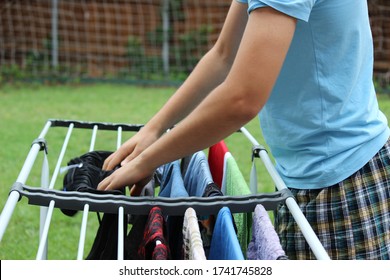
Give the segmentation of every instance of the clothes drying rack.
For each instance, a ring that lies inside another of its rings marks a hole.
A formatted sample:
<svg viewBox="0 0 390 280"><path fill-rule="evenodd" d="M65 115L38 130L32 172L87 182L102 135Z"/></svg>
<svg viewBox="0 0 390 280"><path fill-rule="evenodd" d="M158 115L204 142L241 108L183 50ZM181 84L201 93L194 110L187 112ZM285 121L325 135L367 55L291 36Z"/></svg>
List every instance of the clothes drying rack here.
<svg viewBox="0 0 390 280"><path fill-rule="evenodd" d="M33 141L28 154L16 181L11 188L9 195L0 217L0 243L4 235L18 201L23 197L27 198L29 204L40 206L40 237L38 249L36 256L37 260L47 259L47 251L48 235L54 209L64 207L74 210L82 210L83 214L81 223L77 256L78 261L83 258L88 218L88 212L118 213L118 246L117 259L122 261L124 257L123 244L124 240L123 231L123 222L126 214L146 214L155 206L159 206L166 215L183 215L187 208L192 207L198 215L215 214L223 207L227 205L232 213L253 212L257 204L262 204L266 210L274 210L279 203L285 203L295 219L315 256L319 260L330 260L329 256L283 181L276 170L265 148L261 146L245 127L241 128L240 132L244 134L252 144L252 158L260 158L264 164L278 191L270 193L255 193L243 196L193 197L180 198L146 197L132 197L124 195L81 193L73 191L65 192L53 189L58 177L73 129L92 129L92 135L90 145L90 151L94 150L98 130L117 131L117 149L121 144L123 131L138 132L144 125L136 124L126 124L53 119L49 119L44 126L38 137ZM51 127L59 127L68 128L51 180L50 178L46 137ZM26 182L40 152L44 153L41 176L41 186L27 186Z"/></svg>

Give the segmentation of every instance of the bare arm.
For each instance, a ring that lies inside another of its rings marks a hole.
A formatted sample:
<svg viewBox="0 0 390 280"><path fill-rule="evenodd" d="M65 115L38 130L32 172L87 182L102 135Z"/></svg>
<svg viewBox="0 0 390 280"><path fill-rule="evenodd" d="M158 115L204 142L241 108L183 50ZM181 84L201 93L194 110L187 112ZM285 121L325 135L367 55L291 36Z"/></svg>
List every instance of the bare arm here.
<svg viewBox="0 0 390 280"><path fill-rule="evenodd" d="M162 134L169 128L175 125L188 115L212 90L224 81L231 68L237 52L247 21L247 16L246 5L240 4L233 0L233 2L226 19L224 26L216 43L213 47L200 61L188 78L172 97L154 117L149 121L148 126L154 127Z"/></svg>
<svg viewBox="0 0 390 280"><path fill-rule="evenodd" d="M224 81L219 85L184 119L173 129L143 151L139 156L116 171L99 185L99 189L115 189L127 185L132 185L149 176L160 165L183 157L194 152L207 148L234 132L255 117L267 101L282 66L294 33L296 20L270 8L261 8L252 12L249 18L239 50L229 73Z"/></svg>
<svg viewBox="0 0 390 280"><path fill-rule="evenodd" d="M183 84L161 109L145 126L140 133L127 141L111 156L106 160L103 166L104 169L112 169L122 161L127 162L135 157L155 141L168 129L175 125L188 115L211 91L225 80L230 70L238 49L247 20L247 16L246 5L240 4L233 0L233 1L220 35L215 45L199 62L191 74Z"/></svg>

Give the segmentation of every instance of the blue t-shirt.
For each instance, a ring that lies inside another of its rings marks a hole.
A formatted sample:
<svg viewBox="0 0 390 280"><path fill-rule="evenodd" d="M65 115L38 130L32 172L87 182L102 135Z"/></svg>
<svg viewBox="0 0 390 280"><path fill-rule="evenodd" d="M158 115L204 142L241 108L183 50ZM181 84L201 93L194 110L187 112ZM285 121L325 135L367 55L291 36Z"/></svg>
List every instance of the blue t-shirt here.
<svg viewBox="0 0 390 280"><path fill-rule="evenodd" d="M292 188L305 189L312 189L330 186L344 180L366 164L378 151L388 139L389 133L386 116L379 110L372 79L373 73L373 45L366 0L236 0L248 4L248 13L258 8L269 6L297 19L297 25L293 40L281 71L268 102L259 114L262 130L266 141L275 159L277 169L288 186Z"/></svg>

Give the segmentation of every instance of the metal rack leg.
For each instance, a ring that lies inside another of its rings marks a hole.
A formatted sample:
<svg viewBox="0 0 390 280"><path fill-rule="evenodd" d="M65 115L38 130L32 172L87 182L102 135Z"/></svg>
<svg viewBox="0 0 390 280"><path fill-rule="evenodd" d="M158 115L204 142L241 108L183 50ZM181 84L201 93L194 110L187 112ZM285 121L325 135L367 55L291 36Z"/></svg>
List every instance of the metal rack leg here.
<svg viewBox="0 0 390 280"><path fill-rule="evenodd" d="M19 192L15 191L11 191L0 217L0 242L2 239L4 234L10 220L14 211L16 205L20 198ZM41 149L41 145L36 141L31 147L28 155L20 172L16 182L20 183L25 184L38 154ZM46 135L48 131L51 126L51 122L49 120L45 125L38 138L43 139Z"/></svg>
<svg viewBox="0 0 390 280"><path fill-rule="evenodd" d="M324 260L330 260L330 258L306 218L303 214L298 205L294 199L290 197L286 199L286 204L287 206L301 230L309 245L317 259ZM287 188L287 187L276 170L268 154L265 150L261 150L259 155L276 186L279 191ZM241 132L251 141L253 145L259 145L256 139L251 135L245 127L241 128Z"/></svg>
<svg viewBox="0 0 390 280"><path fill-rule="evenodd" d="M46 217L42 218L44 219L44 225L40 241L36 258L37 260L41 260L44 259L45 248L47 245L47 241L49 229L51 221L52 214L54 209L55 203L54 201L51 201L48 208ZM59 173L62 161L64 157L67 147L74 125L70 124L58 159L52 178L50 182L49 189L53 189L54 187L55 182Z"/></svg>
<svg viewBox="0 0 390 280"><path fill-rule="evenodd" d="M86 204L84 205L82 223L81 225L79 241L78 249L77 260L81 260L83 259L85 244L86 233L88 218L89 210L89 206L90 205ZM93 128L89 152L93 151L94 149L95 144L97 135L98 127L96 124Z"/></svg>

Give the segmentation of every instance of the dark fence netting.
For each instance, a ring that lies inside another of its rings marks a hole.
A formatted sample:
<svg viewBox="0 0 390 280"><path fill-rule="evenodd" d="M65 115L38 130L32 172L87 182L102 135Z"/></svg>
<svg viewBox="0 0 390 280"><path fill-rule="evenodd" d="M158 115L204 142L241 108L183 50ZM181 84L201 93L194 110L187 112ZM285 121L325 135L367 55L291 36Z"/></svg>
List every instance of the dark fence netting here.
<svg viewBox="0 0 390 280"><path fill-rule="evenodd" d="M194 67L198 60L215 43L230 5L231 0L77 0L0 0L0 81L26 80L85 81L119 81L149 84L162 83L177 83L182 81ZM369 5L375 44L375 72L384 80L389 80L390 42L390 0L370 0Z"/></svg>

